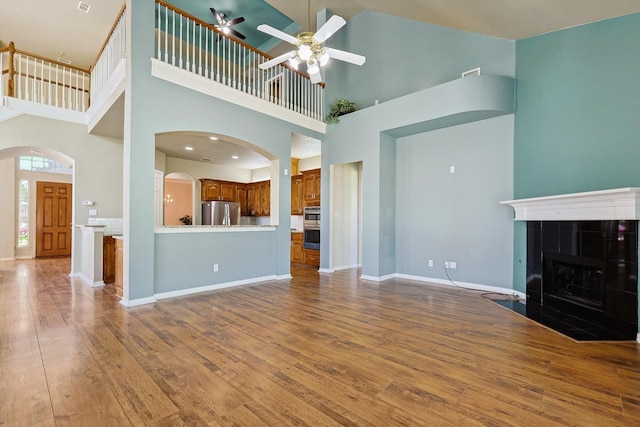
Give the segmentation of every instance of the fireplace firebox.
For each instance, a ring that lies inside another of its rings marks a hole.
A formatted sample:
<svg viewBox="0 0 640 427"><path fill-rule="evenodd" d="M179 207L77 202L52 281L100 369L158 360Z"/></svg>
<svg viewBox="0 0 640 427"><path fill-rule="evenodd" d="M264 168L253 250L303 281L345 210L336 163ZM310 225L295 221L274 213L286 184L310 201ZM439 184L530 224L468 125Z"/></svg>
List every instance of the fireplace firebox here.
<svg viewBox="0 0 640 427"><path fill-rule="evenodd" d="M634 340L638 330L638 221L616 220L597 221L527 221L527 306L546 308L569 314L581 321L611 330L614 334Z"/></svg>

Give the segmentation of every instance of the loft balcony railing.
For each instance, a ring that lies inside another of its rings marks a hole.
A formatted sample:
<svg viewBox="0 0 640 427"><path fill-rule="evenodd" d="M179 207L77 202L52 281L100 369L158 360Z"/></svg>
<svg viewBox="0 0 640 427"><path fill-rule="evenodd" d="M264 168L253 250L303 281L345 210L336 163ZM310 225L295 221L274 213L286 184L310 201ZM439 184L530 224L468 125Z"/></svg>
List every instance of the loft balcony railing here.
<svg viewBox="0 0 640 427"><path fill-rule="evenodd" d="M260 70L259 65L273 58L243 42L228 37L215 27L169 4L163 0L156 0L156 59L160 61L198 75L247 94L254 96L317 120L322 121L324 108L323 85L313 84L306 75L284 65L280 65L266 70Z"/></svg>
<svg viewBox="0 0 640 427"><path fill-rule="evenodd" d="M0 69L2 73L2 79L0 83L0 101L6 96L18 99L80 112L85 112L89 105L89 98L90 75L88 70L66 64L62 62L45 58L35 54L16 49L12 41L8 47L0 49Z"/></svg>
<svg viewBox="0 0 640 427"><path fill-rule="evenodd" d="M95 100L106 86L118 66L125 60L127 55L126 48L126 21L125 4L121 9L116 20L113 25L91 69L91 99Z"/></svg>
<svg viewBox="0 0 640 427"><path fill-rule="evenodd" d="M245 43L229 38L215 27L161 0L156 0L156 59L194 74L317 120L323 121L324 103L323 84L313 84L306 75L285 65L281 65L260 71L259 65L273 58ZM89 69L84 69L16 49L12 41L7 48L0 48L0 103L5 96L84 113L107 86L114 72L126 57L126 14L123 6L93 66Z"/></svg>

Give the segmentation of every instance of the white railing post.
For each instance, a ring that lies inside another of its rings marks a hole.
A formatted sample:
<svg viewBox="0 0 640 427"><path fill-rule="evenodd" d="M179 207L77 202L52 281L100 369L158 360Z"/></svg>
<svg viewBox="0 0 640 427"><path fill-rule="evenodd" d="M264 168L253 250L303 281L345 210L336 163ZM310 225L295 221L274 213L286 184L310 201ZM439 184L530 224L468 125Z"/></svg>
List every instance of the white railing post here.
<svg viewBox="0 0 640 427"><path fill-rule="evenodd" d="M232 38L221 35L207 24L183 15L179 10L165 3L157 3L157 59L191 73L202 76L229 87L276 104L283 107L315 119L322 120L324 107L323 88L314 84L307 78L283 65L266 70L260 70L258 66L269 58L259 53Z"/></svg>

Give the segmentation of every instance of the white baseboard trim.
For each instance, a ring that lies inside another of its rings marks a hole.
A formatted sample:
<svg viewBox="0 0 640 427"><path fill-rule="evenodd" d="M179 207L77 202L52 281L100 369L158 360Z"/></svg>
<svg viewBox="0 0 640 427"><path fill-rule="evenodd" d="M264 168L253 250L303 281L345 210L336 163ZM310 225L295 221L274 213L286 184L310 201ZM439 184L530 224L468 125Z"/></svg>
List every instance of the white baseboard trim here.
<svg viewBox="0 0 640 427"><path fill-rule="evenodd" d="M103 281L102 280L98 281L93 281L83 273L79 272L80 273L72 273L71 272L70 277L76 277L81 279L82 280L88 285L93 288L94 287L102 287L105 285Z"/></svg>
<svg viewBox="0 0 640 427"><path fill-rule="evenodd" d="M392 279L396 277L396 274L389 274L391 275L380 276L378 277L374 276L362 275L361 274L360 279L369 281L380 282L387 280Z"/></svg>
<svg viewBox="0 0 640 427"><path fill-rule="evenodd" d="M332 269L319 268L318 271L320 273L326 273L328 274L336 272L334 271L336 270Z"/></svg>
<svg viewBox="0 0 640 427"><path fill-rule="evenodd" d="M132 300L130 300L123 298L120 300L120 304L127 308L143 305L149 304L157 302L156 298L152 296L152 297L141 298Z"/></svg>
<svg viewBox="0 0 640 427"><path fill-rule="evenodd" d="M15 260L32 260L36 258L33 256L17 256L16 255Z"/></svg>
<svg viewBox="0 0 640 427"><path fill-rule="evenodd" d="M278 280L287 280L292 278L291 274L284 274L286 275L281 275L275 276L275 279Z"/></svg>
<svg viewBox="0 0 640 427"><path fill-rule="evenodd" d="M639 334L638 332L636 341L639 343L640 343L640 332Z"/></svg>
<svg viewBox="0 0 640 427"><path fill-rule="evenodd" d="M337 271L349 269L359 268L360 266L356 264L352 265L349 265L333 267L332 268L331 270L334 272Z"/></svg>
<svg viewBox="0 0 640 427"><path fill-rule="evenodd" d="M404 279L449 286L456 286L467 289L476 290L487 292L494 292L507 295L517 295L522 300L526 300L526 294L516 290L507 288L492 286L469 282L465 282L454 280L455 284L450 281L451 280L403 274L397 273L394 277Z"/></svg>
<svg viewBox="0 0 640 427"><path fill-rule="evenodd" d="M155 299L159 300L189 295L192 294L233 287L256 283L267 281L276 280L276 276L263 276L265 277L260 277L223 283L203 286L198 287L166 292L154 294Z"/></svg>
<svg viewBox="0 0 640 427"><path fill-rule="evenodd" d="M9 257L7 258L0 258L0 262L9 261L14 261L17 259L14 257Z"/></svg>

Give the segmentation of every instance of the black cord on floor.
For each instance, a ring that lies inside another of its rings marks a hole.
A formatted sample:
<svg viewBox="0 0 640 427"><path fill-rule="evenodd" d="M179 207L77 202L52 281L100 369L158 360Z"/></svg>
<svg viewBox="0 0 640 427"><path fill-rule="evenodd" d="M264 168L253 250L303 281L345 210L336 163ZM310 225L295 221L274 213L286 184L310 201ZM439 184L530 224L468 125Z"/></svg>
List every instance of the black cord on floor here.
<svg viewBox="0 0 640 427"><path fill-rule="evenodd" d="M479 295L483 298L488 299L494 301L514 301L518 302L521 299L515 294L505 294L497 292L486 292L482 290L478 289L461 286L457 284L453 281L449 275L447 266L445 268L445 273L449 281L455 286L459 288L464 289L480 292L483 292ZM488 296L493 295L499 296L497 298L492 298Z"/></svg>

